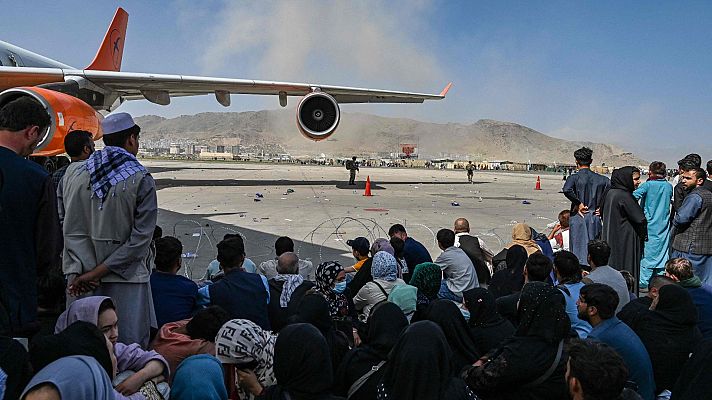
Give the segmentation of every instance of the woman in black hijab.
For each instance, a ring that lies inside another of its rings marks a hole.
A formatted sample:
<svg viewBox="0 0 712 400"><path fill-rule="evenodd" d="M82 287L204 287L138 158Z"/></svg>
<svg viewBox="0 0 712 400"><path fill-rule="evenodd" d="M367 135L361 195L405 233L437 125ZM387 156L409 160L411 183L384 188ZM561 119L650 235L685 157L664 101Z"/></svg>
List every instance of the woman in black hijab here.
<svg viewBox="0 0 712 400"><path fill-rule="evenodd" d="M63 357L79 355L93 357L103 368L112 380L115 375L115 367L112 361L111 354L107 345L107 340L102 332L93 324L82 321L77 321L58 334L42 337L35 340L30 348L30 361L34 370L39 371L51 363Z"/></svg>
<svg viewBox="0 0 712 400"><path fill-rule="evenodd" d="M491 351L462 374L471 389L484 399L509 400L568 400L569 396L564 377L566 367L567 357L563 349L564 340L568 335L570 328L570 322L565 310L565 301L561 292L549 284L542 282L530 282L523 287L519 303L518 314L520 322L513 336Z"/></svg>
<svg viewBox="0 0 712 400"><path fill-rule="evenodd" d="M464 367L469 366L476 362L480 355L471 332L467 325L467 323L457 305L449 300L439 299L430 303L430 304L423 314L423 320L428 320L436 323L443 331L452 351L452 372L454 376L459 376L460 372Z"/></svg>
<svg viewBox="0 0 712 400"><path fill-rule="evenodd" d="M27 352L21 343L9 337L0 336L0 368L7 376L5 383L5 399L16 399L20 397L25 387L29 382L32 377L32 368L29 361L29 357Z"/></svg>
<svg viewBox="0 0 712 400"><path fill-rule="evenodd" d="M399 307L393 303L384 302L375 306L371 312L367 323L368 327L368 335L363 338L364 342L361 346L353 349L346 355L336 374L335 385L335 394L346 397L355 383L373 368L377 368L358 389L354 390L350 400L370 400L375 398L377 385L381 379L385 369L384 365L389 353L397 341L401 333L408 325L408 321Z"/></svg>
<svg viewBox="0 0 712 400"><path fill-rule="evenodd" d="M340 399L331 395L331 390L333 382L333 371L330 367L330 356L327 344L321 333L311 324L298 323L287 326L280 331L275 344L274 371L278 384L265 389L263 393L259 398L270 400L325 400Z"/></svg>
<svg viewBox="0 0 712 400"><path fill-rule="evenodd" d="M696 347L691 356L682 369L679 377L672 391L672 395L671 400L694 400L703 399L712 392L712 361L712 338L704 340Z"/></svg>
<svg viewBox="0 0 712 400"><path fill-rule="evenodd" d="M297 313L288 320L293 323L308 323L314 325L322 334L327 342L331 360L332 371L336 371L346 353L349 351L349 344L348 339L343 332L336 329L329 311L329 304L325 298L318 294L310 294L303 297L297 308Z"/></svg>
<svg viewBox="0 0 712 400"><path fill-rule="evenodd" d="M468 323L474 341L481 353L485 354L499 345L514 334L515 328L509 320L502 318L497 311L496 302L494 297L487 289L481 288L476 288L463 292L464 302L465 307L469 310L470 316Z"/></svg>
<svg viewBox="0 0 712 400"><path fill-rule="evenodd" d="M453 377L451 369L451 351L444 333L436 323L429 321L420 321L412 324L403 332L390 354L388 363L382 381L378 386L376 400L438 400L442 399L453 400L478 399L460 378Z"/></svg>
<svg viewBox="0 0 712 400"><path fill-rule="evenodd" d="M650 310L643 312L635 319L630 322L626 321L640 338L648 351L651 359L656 386L656 393L672 389L681 372L681 367L688 359L689 355L701 339L701 334L697 326L698 313L690 295L686 289L671 283L660 288L658 297L654 300Z"/></svg>
<svg viewBox="0 0 712 400"><path fill-rule="evenodd" d="M500 270L494 273L490 282L488 288L495 298L502 297L520 291L524 283L524 277L523 272L528 256L526 249L518 245L513 245L506 251L506 269Z"/></svg>
<svg viewBox="0 0 712 400"><path fill-rule="evenodd" d="M642 209L633 196L634 187L633 174L637 169L633 167L623 167L613 171L611 178L611 186L604 194L600 210L603 222L602 239L611 245L611 253L608 264L618 270L624 270L630 272L635 278L634 293L637 293L640 275L640 264L642 256L644 243L647 239L647 221Z"/></svg>

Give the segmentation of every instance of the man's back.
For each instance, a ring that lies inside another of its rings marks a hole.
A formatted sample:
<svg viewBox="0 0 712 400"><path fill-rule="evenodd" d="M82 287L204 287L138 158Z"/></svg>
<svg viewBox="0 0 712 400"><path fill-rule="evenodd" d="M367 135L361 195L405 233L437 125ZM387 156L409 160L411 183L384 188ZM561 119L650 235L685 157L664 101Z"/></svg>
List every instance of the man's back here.
<svg viewBox="0 0 712 400"><path fill-rule="evenodd" d="M265 261L260 264L257 270L257 273L264 275L268 280L274 278L278 274L277 269L277 258ZM313 281L315 280L314 269L312 262L308 260L299 259L298 263L299 273L305 280Z"/></svg>
<svg viewBox="0 0 712 400"><path fill-rule="evenodd" d="M470 259L475 268L478 278L479 283L488 283L491 277L489 270L486 264L484 255L479 243L478 238L468 234L463 234L459 236L459 248L465 252Z"/></svg>
<svg viewBox="0 0 712 400"><path fill-rule="evenodd" d="M3 254L0 258L0 287L8 304L4 304L9 314L11 327L17 329L35 320L37 307L37 259L35 229L44 187L49 178L47 173L37 164L21 157L7 148L0 147L0 171L3 177L3 186L0 192L0 243L2 243Z"/></svg>
<svg viewBox="0 0 712 400"><path fill-rule="evenodd" d="M196 283L185 277L178 275L161 272L156 270L152 272L150 280L152 295L157 322L159 328L166 323L191 318L196 307L196 303L198 295L198 288Z"/></svg>
<svg viewBox="0 0 712 400"><path fill-rule="evenodd" d="M479 286L478 280L474 266L465 252L462 249L452 246L447 249L436 259L435 263L439 265L444 275L444 279L448 288L454 293L460 294L465 291Z"/></svg>
<svg viewBox="0 0 712 400"><path fill-rule="evenodd" d="M688 287L687 289L691 296L698 311L698 326L704 338L712 338L712 286L703 283L700 287Z"/></svg>
<svg viewBox="0 0 712 400"><path fill-rule="evenodd" d="M108 258L123 259L118 264L128 272L122 276L112 273L103 278L102 282L149 282L150 272L145 259L148 255L148 251L157 216L155 184L150 174L137 173L110 188L104 199L99 199L91 187L90 173L85 162L70 163L62 183L60 192L65 247L63 259L63 269L65 274L81 274L89 271L101 263L107 263ZM138 240L140 235L141 243L133 243L133 250L136 254L116 254L123 245L131 238L134 233ZM142 215L143 220L137 220L136 214Z"/></svg>
<svg viewBox="0 0 712 400"><path fill-rule="evenodd" d="M209 286L210 301L214 305L218 305L227 311L231 319L247 319L255 323L264 329L270 330L270 326L268 316L268 294L261 275L253 274L238 270L232 270L224 275L221 280Z"/></svg>
<svg viewBox="0 0 712 400"><path fill-rule="evenodd" d="M405 260L411 274L412 274L416 265L427 262L432 262L432 258L426 248L419 242L411 237L408 237L405 241L404 249L403 251Z"/></svg>
<svg viewBox="0 0 712 400"><path fill-rule="evenodd" d="M573 203L572 195L583 204L588 207L591 212L593 211L602 197L605 190L610 184L610 180L603 176L594 172L587 168L583 168L573 175L567 178L563 191L567 198L572 199ZM572 215L578 214L577 204L573 204L571 211Z"/></svg>
<svg viewBox="0 0 712 400"><path fill-rule="evenodd" d="M630 300L630 296L625 279L620 272L609 266L600 266L602 267L597 267L587 275L585 281L589 280L594 283L606 284L615 290L619 297L619 302L615 313L618 313Z"/></svg>
<svg viewBox="0 0 712 400"><path fill-rule="evenodd" d="M655 384L651 360L647 351L644 345L640 339L631 328L617 318L613 316L611 319L605 320L589 332L589 338L596 339L609 345L623 358L628 368L630 375L630 379L638 385L640 395L646 400L653 400L655 397Z"/></svg>
<svg viewBox="0 0 712 400"><path fill-rule="evenodd" d="M283 292L285 281L278 281L274 279L270 279L268 282L270 291L270 300L268 310L270 325L273 332L278 333L283 327L287 325L288 319L291 315L289 312L290 308L281 306L280 299ZM304 296L308 290L314 287L314 283L308 281L304 281L293 291L288 304L294 302L298 304ZM291 307L292 311L297 308Z"/></svg>

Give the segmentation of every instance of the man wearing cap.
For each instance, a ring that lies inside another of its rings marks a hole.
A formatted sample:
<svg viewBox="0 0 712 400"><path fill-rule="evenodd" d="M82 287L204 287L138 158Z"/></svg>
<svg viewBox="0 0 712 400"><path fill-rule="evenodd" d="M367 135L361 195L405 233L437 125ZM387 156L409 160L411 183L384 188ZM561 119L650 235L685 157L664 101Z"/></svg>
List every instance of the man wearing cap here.
<svg viewBox="0 0 712 400"><path fill-rule="evenodd" d="M60 219L63 223L64 240L63 271L68 281L68 304L80 297L98 295L112 297L121 326L119 332L119 341L125 343L138 343L145 348L148 344L150 327L157 327L150 288L150 268L147 262L149 247L156 224L157 214L157 202L155 184L153 179L135 157L138 152L140 128L128 113L115 113L106 117L102 122L104 149L94 152L87 160L70 164L58 189Z"/></svg>
<svg viewBox="0 0 712 400"><path fill-rule="evenodd" d="M352 240L347 240L347 245L352 246L352 253L357 262L353 266L345 268L344 271L348 273L358 272L362 267L369 259L370 243L365 237L358 237Z"/></svg>
<svg viewBox="0 0 712 400"><path fill-rule="evenodd" d="M370 245L368 239L361 237L346 241L348 245L352 247L352 253L357 262L354 266L343 269L348 273L357 272L347 284L347 295L352 298L356 296L360 289L373 279L371 270L373 258L369 257Z"/></svg>

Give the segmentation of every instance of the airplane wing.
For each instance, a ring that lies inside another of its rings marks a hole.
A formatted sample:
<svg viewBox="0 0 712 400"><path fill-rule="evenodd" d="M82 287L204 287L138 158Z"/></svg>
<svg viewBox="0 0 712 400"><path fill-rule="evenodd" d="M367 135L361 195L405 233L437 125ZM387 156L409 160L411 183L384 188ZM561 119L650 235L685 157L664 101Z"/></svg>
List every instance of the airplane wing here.
<svg viewBox="0 0 712 400"><path fill-rule="evenodd" d="M317 89L329 94L340 103L421 103L426 100L440 100L444 98L452 84L448 84L440 94L429 94L326 85L310 83L294 83L179 75L122 72L91 70L79 70L54 68L0 67L0 90L16 86L13 82L23 81L23 87L28 81L35 85L60 82L83 78L95 84L114 91L127 100L145 99L158 104L169 104L171 97L203 95L214 94L221 104L229 106L229 94L241 94L287 96L303 96Z"/></svg>

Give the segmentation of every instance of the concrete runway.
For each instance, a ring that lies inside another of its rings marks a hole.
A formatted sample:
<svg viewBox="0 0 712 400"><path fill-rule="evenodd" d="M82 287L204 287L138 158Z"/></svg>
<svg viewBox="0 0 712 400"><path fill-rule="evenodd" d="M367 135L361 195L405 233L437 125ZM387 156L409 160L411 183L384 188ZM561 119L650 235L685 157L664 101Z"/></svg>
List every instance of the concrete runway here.
<svg viewBox="0 0 712 400"><path fill-rule="evenodd" d="M435 233L442 228L451 228L456 217L466 217L470 222L473 234L481 236L492 250L498 251L511 239L511 227L518 222L525 222L541 232L547 232L546 225L554 221L559 211L568 208L570 203L559 193L563 184L561 175L542 175L542 191L534 191L536 174L493 171L475 172L474 184L467 183L465 171L379 168L361 168L356 187L348 185L348 172L342 167L260 164L251 163L144 161L157 183L159 209L158 225L162 227L164 235L178 236L184 246L183 272L194 279L200 278L216 253L215 245L227 233L241 233L245 239L247 256L257 264L274 256L274 241L285 234L295 240L295 248L301 258L311 259L315 264L331 259L349 264L354 262L345 240L360 236L372 239L387 236L387 231L394 222L403 224L410 235L424 244L435 259L440 252L435 241ZM373 197L363 197L366 176L371 176ZM257 192L264 196L255 202Z"/></svg>

